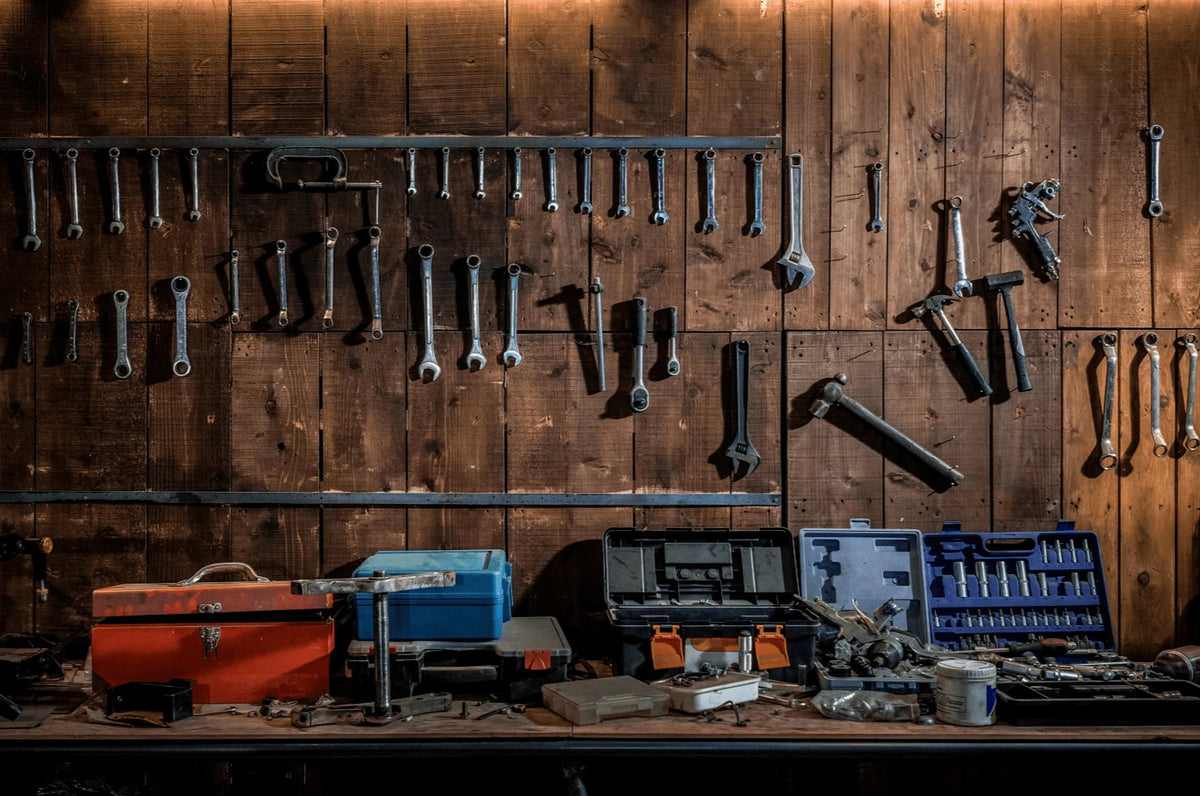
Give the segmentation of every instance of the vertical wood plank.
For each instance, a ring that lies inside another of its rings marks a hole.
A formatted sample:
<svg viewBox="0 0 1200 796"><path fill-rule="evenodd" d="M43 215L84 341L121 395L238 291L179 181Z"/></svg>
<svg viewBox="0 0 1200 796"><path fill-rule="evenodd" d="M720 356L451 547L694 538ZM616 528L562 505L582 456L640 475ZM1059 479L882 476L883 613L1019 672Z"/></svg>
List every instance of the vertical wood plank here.
<svg viewBox="0 0 1200 796"><path fill-rule="evenodd" d="M294 507L290 508L234 508L231 518L231 535L233 559L250 564L260 575L276 580L317 577L320 570L320 509L313 507Z"/></svg>
<svg viewBox="0 0 1200 796"><path fill-rule="evenodd" d="M1150 322L1152 306L1148 224L1142 213L1146 190L1146 151L1141 132L1147 123L1146 4L1120 0L1063 3L1062 33L1062 186L1057 211L1066 217L1058 223L1060 247L1059 325L1064 327L1143 326ZM1107 286L1103 293L1095 290L1097 283Z"/></svg>
<svg viewBox="0 0 1200 796"><path fill-rule="evenodd" d="M148 55L150 67L148 77L148 134L154 136L176 136L227 135L229 128L230 0L175 0L171 2L153 2L148 4Z"/></svg>
<svg viewBox="0 0 1200 796"><path fill-rule="evenodd" d="M653 0L593 0L593 81L592 126L595 135L684 135L686 130L687 3L660 3Z"/></svg>
<svg viewBox="0 0 1200 796"><path fill-rule="evenodd" d="M732 335L734 342L745 339L750 345L749 377L748 433L761 458L760 465L749 475L731 481L731 491L744 491L750 493L783 493L784 479L783 402L779 398L778 391L784 384L786 351L779 334L739 334ZM782 507L732 507L731 512L731 528L754 528L780 525L783 515ZM726 423L728 442L737 426L730 418ZM726 400L726 410L731 416L733 411L732 393ZM728 383L733 386L732 371Z"/></svg>
<svg viewBox="0 0 1200 796"><path fill-rule="evenodd" d="M783 65L783 0L765 0L756 4L722 3L687 3L688 66L687 73L687 130L689 135L779 135L782 131L781 116Z"/></svg>
<svg viewBox="0 0 1200 796"><path fill-rule="evenodd" d="M477 549L506 549L506 533L505 510L501 508L456 508L409 508L407 514L407 549L414 550Z"/></svg>
<svg viewBox="0 0 1200 796"><path fill-rule="evenodd" d="M506 12L504 0L480 0L468 6L450 5L432 0L408 0L408 101L410 133L502 134L506 130L505 81Z"/></svg>
<svg viewBox="0 0 1200 796"><path fill-rule="evenodd" d="M0 437L0 488L11 490L26 490L34 487L36 427L37 342L36 324L30 331L31 362L25 363L22 354L24 334L20 317L12 317L0 325L3 357L0 361Z"/></svg>
<svg viewBox="0 0 1200 796"><path fill-rule="evenodd" d="M49 268L51 240L57 241L63 230L52 223L51 199L54 195L55 177L58 157L47 151L34 150L34 183L37 233L42 243L35 252L25 251L24 244L29 219L25 183L25 162L22 150L10 150L4 154L3 163L6 179L0 190L0 215L7 219L5 229L6 239L1 247L5 263L11 265L0 270L0 311L13 315L30 312L36 320L46 320L48 308Z"/></svg>
<svg viewBox="0 0 1200 796"><path fill-rule="evenodd" d="M397 135L406 132L406 94L404 90L407 65L407 3L403 0L325 0L326 56L325 71L327 95L327 135Z"/></svg>
<svg viewBox="0 0 1200 796"><path fill-rule="evenodd" d="M324 0L231 0L231 126L235 135L320 135L325 128Z"/></svg>
<svg viewBox="0 0 1200 796"><path fill-rule="evenodd" d="M14 0L0 9L0 79L7 88L6 113L0 116L0 135L13 137L42 135L48 132L48 5L38 0Z"/></svg>
<svg viewBox="0 0 1200 796"><path fill-rule="evenodd" d="M1175 488L1176 503L1175 558L1176 600L1177 612L1175 634L1176 644L1200 637L1200 454L1192 453L1177 453ZM1186 407L1188 380L1189 357L1177 342L1187 334L1196 334L1192 329L1176 330L1176 355L1172 370L1176 387L1176 404ZM1177 422L1173 428L1177 440L1182 438L1181 422ZM1174 450L1178 452L1178 441Z"/></svg>
<svg viewBox="0 0 1200 796"><path fill-rule="evenodd" d="M539 0L509 0L507 45L508 69L507 98L508 132L522 135L563 135L586 134L590 128L591 70L591 0L558 0L554 2Z"/></svg>
<svg viewBox="0 0 1200 796"><path fill-rule="evenodd" d="M406 391L404 381L396 376L403 367L406 350L404 334L391 334L382 339L351 347L344 344L334 334L320 337L322 462L322 490L345 492L384 492L405 490L406 428Z"/></svg>
<svg viewBox="0 0 1200 796"><path fill-rule="evenodd" d="M322 509L321 577L350 577L366 557L383 550L404 550L407 544L406 511L403 507L327 507Z"/></svg>
<svg viewBox="0 0 1200 796"><path fill-rule="evenodd" d="M173 583L190 577L202 567L212 563L234 560L230 535L230 508L226 506L146 506L148 538L147 559L147 583Z"/></svg>
<svg viewBox="0 0 1200 796"><path fill-rule="evenodd" d="M22 555L5 563L5 577L0 582L0 634L33 632L35 625L35 597L31 556ZM36 538L34 505L14 505L0 506L0 534L15 533L27 539Z"/></svg>

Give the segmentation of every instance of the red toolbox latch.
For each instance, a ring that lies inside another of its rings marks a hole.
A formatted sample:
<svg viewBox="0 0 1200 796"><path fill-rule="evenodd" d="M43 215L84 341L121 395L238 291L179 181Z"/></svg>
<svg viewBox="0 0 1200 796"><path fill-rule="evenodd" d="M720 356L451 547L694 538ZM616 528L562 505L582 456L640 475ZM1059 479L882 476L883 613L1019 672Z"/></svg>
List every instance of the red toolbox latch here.
<svg viewBox="0 0 1200 796"><path fill-rule="evenodd" d="M774 631L768 631L761 625L755 625L758 633L754 643L755 655L759 669L768 670L788 667L790 663L787 648L786 640L782 632L782 625L775 625Z"/></svg>
<svg viewBox="0 0 1200 796"><path fill-rule="evenodd" d="M529 671L544 671L550 669L552 659L551 650L526 650L524 658L524 668Z"/></svg>
<svg viewBox="0 0 1200 796"><path fill-rule="evenodd" d="M679 625L671 625L669 631L663 631L659 625L652 625L653 634L650 640L651 657L654 669L680 668L684 666L683 639L678 635Z"/></svg>

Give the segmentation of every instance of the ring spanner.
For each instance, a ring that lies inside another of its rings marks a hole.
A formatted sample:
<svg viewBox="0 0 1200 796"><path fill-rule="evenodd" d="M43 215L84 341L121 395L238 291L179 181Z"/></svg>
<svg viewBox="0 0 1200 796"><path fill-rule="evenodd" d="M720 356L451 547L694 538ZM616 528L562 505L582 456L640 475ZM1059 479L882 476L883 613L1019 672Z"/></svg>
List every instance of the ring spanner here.
<svg viewBox="0 0 1200 796"><path fill-rule="evenodd" d="M372 289L372 319L370 329L371 338L377 340L382 339L383 335L380 283L380 245L381 231L378 226L372 226L368 231L370 254Z"/></svg>
<svg viewBox="0 0 1200 796"><path fill-rule="evenodd" d="M1197 388L1197 362L1198 356L1197 345L1198 337L1196 333L1189 333L1179 340L1179 344L1185 348L1189 358L1189 376L1186 399L1185 432L1185 439L1183 443L1183 449L1188 452L1195 451L1200 448L1200 440L1195 427L1195 407Z"/></svg>
<svg viewBox="0 0 1200 796"><path fill-rule="evenodd" d="M1142 344L1149 357L1151 365L1151 394L1150 399L1151 421L1151 433L1154 445L1153 452L1156 457L1163 457L1167 455L1168 447L1161 430L1160 409L1161 390L1160 385L1160 355L1157 347L1159 338L1155 332L1147 332L1142 337Z"/></svg>
<svg viewBox="0 0 1200 796"><path fill-rule="evenodd" d="M508 367L514 367L520 364L523 358L519 351L517 339L518 321L518 291L519 279L522 269L521 265L517 263L510 263L507 268L509 287L508 318L508 336L505 350L502 355L502 361Z"/></svg>
<svg viewBox="0 0 1200 796"><path fill-rule="evenodd" d="M432 260L434 253L434 248L428 244L422 244L417 251L421 262L425 318L424 355L418 366L418 374L422 380L434 381L441 375L441 369L437 363L434 348L434 328L432 302L433 298L432 283Z"/></svg>
<svg viewBox="0 0 1200 796"><path fill-rule="evenodd" d="M187 351L187 301L190 290L190 281L186 276L178 275L172 279L171 286L175 301L176 326L175 339L175 358L173 364L173 371L176 376L187 376L191 371L191 365Z"/></svg>
<svg viewBox="0 0 1200 796"><path fill-rule="evenodd" d="M468 269L470 292L470 318L472 339L470 351L465 359L469 370L481 370L486 364L486 358L481 351L479 308L479 272L481 261L480 256L472 254L467 257L466 264Z"/></svg>
<svg viewBox="0 0 1200 796"><path fill-rule="evenodd" d="M116 315L116 329L117 351L113 374L119 379L127 379L133 373L128 354L127 323L127 311L129 300L129 294L126 290L120 289L114 292L113 296Z"/></svg>
<svg viewBox="0 0 1200 796"><path fill-rule="evenodd" d="M330 226L326 231L324 244L325 248L325 278L326 308L322 320L322 328L331 329L334 324L334 281L335 259L335 248L340 232L334 227Z"/></svg>
<svg viewBox="0 0 1200 796"><path fill-rule="evenodd" d="M1102 335L1101 342L1106 359L1106 381L1099 447L1099 465L1104 470L1113 470L1118 462L1111 436L1115 394L1115 382L1118 364L1116 344L1117 344L1117 334L1109 332Z"/></svg>

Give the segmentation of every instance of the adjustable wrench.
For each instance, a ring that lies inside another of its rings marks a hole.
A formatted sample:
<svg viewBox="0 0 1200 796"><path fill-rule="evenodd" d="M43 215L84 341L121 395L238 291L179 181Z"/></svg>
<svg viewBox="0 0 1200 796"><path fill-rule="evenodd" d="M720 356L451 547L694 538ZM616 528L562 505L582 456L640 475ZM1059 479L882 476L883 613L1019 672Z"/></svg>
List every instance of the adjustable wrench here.
<svg viewBox="0 0 1200 796"><path fill-rule="evenodd" d="M479 272L481 261L480 256L472 254L467 257L466 264L468 269L470 293L470 318L472 339L470 351L466 358L468 370L481 370L486 364L486 359L481 350L479 309Z"/></svg>
<svg viewBox="0 0 1200 796"><path fill-rule="evenodd" d="M450 161L450 149L447 147L441 147L441 185L439 194L439 198L447 201L450 197L449 181Z"/></svg>
<svg viewBox="0 0 1200 796"><path fill-rule="evenodd" d="M646 342L646 319L647 302L645 298L639 297L634 299L634 382L630 394L630 404L633 412L643 412L649 407L649 395L643 380L644 362L644 354Z"/></svg>
<svg viewBox="0 0 1200 796"><path fill-rule="evenodd" d="M407 195L414 196L417 194L416 180L416 149L411 147L407 149L407 170L408 182L406 190Z"/></svg>
<svg viewBox="0 0 1200 796"><path fill-rule="evenodd" d="M678 311L677 307L673 306L668 308L667 320L668 342L668 358L666 369L668 376L677 376L680 372L680 365L677 355L677 341Z"/></svg>
<svg viewBox="0 0 1200 796"><path fill-rule="evenodd" d="M581 193L581 200L577 210L581 213L589 215L593 212L592 193L592 159L593 151L590 147L586 147L579 151L583 167L583 177Z"/></svg>
<svg viewBox="0 0 1200 796"><path fill-rule="evenodd" d="M22 245L24 250L28 252L34 252L40 247L41 241L37 234L37 213L35 171L35 164L36 152L30 148L25 148L23 152L26 199L27 221L27 233L23 239Z"/></svg>
<svg viewBox="0 0 1200 796"><path fill-rule="evenodd" d="M508 333L505 350L502 355L502 361L508 367L514 367L520 364L523 358L519 351L517 341L518 319L518 290L519 278L522 269L519 263L510 263L507 268L509 278Z"/></svg>
<svg viewBox="0 0 1200 796"><path fill-rule="evenodd" d="M789 160L790 237L787 253L776 263L784 268L788 285L800 289L810 283L815 274L815 269L810 259L803 249L802 239L803 187L803 157L799 154L791 154Z"/></svg>
<svg viewBox="0 0 1200 796"><path fill-rule="evenodd" d="M418 366L418 374L422 380L434 381L441 375L441 369L437 362L434 347L434 326L432 302L433 298L432 279L432 260L434 253L434 248L428 244L422 244L418 249L418 255L421 260L423 291L424 315L425 319L424 330L424 356Z"/></svg>
<svg viewBox="0 0 1200 796"><path fill-rule="evenodd" d="M287 262L286 258L287 248L287 242L281 239L276 241L276 254L279 282L279 309L277 319L277 324L282 327L289 324L288 314L287 275Z"/></svg>
<svg viewBox="0 0 1200 796"><path fill-rule="evenodd" d="M324 243L325 251L325 279L326 307L322 321L323 328L328 329L332 328L334 324L333 314L334 310L334 283L335 247L339 234L337 229L331 226L326 230Z"/></svg>
<svg viewBox="0 0 1200 796"><path fill-rule="evenodd" d="M80 223L79 210L77 167L78 151L73 148L66 150L67 169L69 188L69 203L70 221L66 229L66 235L68 239L80 239L83 234L83 229Z"/></svg>
<svg viewBox="0 0 1200 796"><path fill-rule="evenodd" d="M147 225L152 229L162 228L162 220L160 212L159 163L161 150L153 147L149 152L150 161L151 203L150 214Z"/></svg>
<svg viewBox="0 0 1200 796"><path fill-rule="evenodd" d="M734 383L731 392L734 403L734 417L735 427L733 439L724 452L731 464L731 473L734 478L743 477L750 475L760 463L761 457L749 439L748 430L749 374L749 343L745 339L733 342L732 349L734 361L733 373Z"/></svg>
<svg viewBox="0 0 1200 796"><path fill-rule="evenodd" d="M556 149L551 147L546 150L547 162L547 193L548 199L544 209L548 212L556 212L558 207L556 181Z"/></svg>
<svg viewBox="0 0 1200 796"><path fill-rule="evenodd" d="M1185 439L1183 443L1183 449L1188 452L1200 449L1200 440L1195 427L1195 407L1197 387L1197 366L1198 352L1197 347L1198 337L1196 333L1188 333L1178 341L1186 350L1189 357L1189 377L1187 390L1185 422Z"/></svg>
<svg viewBox="0 0 1200 796"><path fill-rule="evenodd" d="M198 167L199 159L199 153L198 149L193 147L189 149L191 186L191 207L187 214L187 220L194 222L199 221L201 217L200 204L200 191Z"/></svg>
<svg viewBox="0 0 1200 796"><path fill-rule="evenodd" d="M512 190L509 197L514 200L518 200L522 198L521 183L521 172L522 152L520 147L513 148L514 173Z"/></svg>
<svg viewBox="0 0 1200 796"><path fill-rule="evenodd" d="M596 360L598 375L598 385L601 392L606 391L606 384L604 358L604 331L602 294L604 287L599 278L594 278L588 290L594 295L594 304L596 331Z"/></svg>
<svg viewBox="0 0 1200 796"><path fill-rule="evenodd" d="M118 289L113 294L116 316L116 333L117 349L114 373L118 379L127 379L133 373L128 354L127 325L127 311L129 300L129 294L126 290Z"/></svg>
<svg viewBox="0 0 1200 796"><path fill-rule="evenodd" d="M873 232L877 232L882 231L885 227L882 217L882 176L883 166L882 162L875 162L870 168L872 172L873 180L873 217L867 228Z"/></svg>
<svg viewBox="0 0 1200 796"><path fill-rule="evenodd" d="M1164 207L1159 197L1159 157L1161 142L1164 132L1163 125L1151 125L1147 131L1149 142L1149 198L1146 209L1149 216L1154 217L1162 216Z"/></svg>
<svg viewBox="0 0 1200 796"><path fill-rule="evenodd" d="M478 199L482 199L486 197L485 184L485 153L486 151L484 147L477 147L476 152L476 189L474 193L474 198Z"/></svg>
<svg viewBox="0 0 1200 796"><path fill-rule="evenodd" d="M372 339L378 340L383 338L380 282L380 247L381 229L377 226L372 226L368 231L370 254L372 293L372 319L370 327Z"/></svg>
<svg viewBox="0 0 1200 796"><path fill-rule="evenodd" d="M749 156L753 171L753 191L754 217L749 228L749 232L752 237L765 233L765 227L762 217L762 198L763 164L765 157L762 152L756 152Z"/></svg>
<svg viewBox="0 0 1200 796"><path fill-rule="evenodd" d="M664 166L665 150L661 148L656 148L653 153L655 160L655 172L656 182L655 195L656 209L651 218L652 223L663 226L669 219L665 206L665 173Z"/></svg>
<svg viewBox="0 0 1200 796"><path fill-rule="evenodd" d="M1169 450L1161 430L1160 413L1160 357L1158 349L1158 335L1153 332L1147 332L1142 337L1142 344L1149 357L1151 365L1151 394L1150 398L1151 420L1151 433L1154 445L1153 451L1155 456L1160 458L1165 456Z"/></svg>
<svg viewBox="0 0 1200 796"><path fill-rule="evenodd" d="M230 325L238 325L241 321L242 314L240 307L239 262L240 256L237 250L230 251L230 273L231 297Z"/></svg>
<svg viewBox="0 0 1200 796"><path fill-rule="evenodd" d="M172 279L171 286L175 301L176 328L175 333L175 356L173 364L173 373L177 376L187 376L191 371L191 365L187 350L187 301L190 291L190 281L186 276L178 275Z"/></svg>
<svg viewBox="0 0 1200 796"><path fill-rule="evenodd" d="M32 314L25 311L22 315L22 343L21 358L23 363L27 365L32 364L32 332L33 318Z"/></svg>
<svg viewBox="0 0 1200 796"><path fill-rule="evenodd" d="M122 220L120 197L119 166L120 148L113 147L109 149L110 167L110 187L112 206L112 218L108 225L109 233L118 235L124 232L125 226Z"/></svg>
<svg viewBox="0 0 1200 796"><path fill-rule="evenodd" d="M964 295L972 295L973 286L966 273L966 264L961 216L962 197L957 195L948 200L947 204L950 211L952 232L954 240L957 276L957 280L953 286L953 293L961 299Z"/></svg>
<svg viewBox="0 0 1200 796"><path fill-rule="evenodd" d="M617 150L618 166L618 204L615 210L615 217L619 218L630 215L630 208L628 204L627 185L627 174L628 152L627 148L622 147Z"/></svg>
<svg viewBox="0 0 1200 796"><path fill-rule="evenodd" d="M1106 358L1106 383L1099 446L1099 464L1103 470L1113 470L1118 462L1111 436L1115 394L1115 382L1118 364L1117 355L1117 334L1109 332L1102 335L1101 342Z"/></svg>
<svg viewBox="0 0 1200 796"><path fill-rule="evenodd" d="M715 216L715 164L716 152L710 147L703 154L705 165L706 195L707 214L702 226L702 231L706 234L717 231L719 225Z"/></svg>
<svg viewBox="0 0 1200 796"><path fill-rule="evenodd" d="M79 305L78 301L72 299L67 302L68 311L70 315L69 322L69 331L66 355L67 360L73 362L77 361L78 357L77 337Z"/></svg>

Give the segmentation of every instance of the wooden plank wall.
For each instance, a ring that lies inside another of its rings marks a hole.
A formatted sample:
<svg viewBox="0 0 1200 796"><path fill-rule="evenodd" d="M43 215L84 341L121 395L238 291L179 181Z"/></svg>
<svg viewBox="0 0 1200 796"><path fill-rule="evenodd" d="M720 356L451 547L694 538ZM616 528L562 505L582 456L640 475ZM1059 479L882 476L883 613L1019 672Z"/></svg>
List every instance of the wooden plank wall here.
<svg viewBox="0 0 1200 796"><path fill-rule="evenodd" d="M851 518L934 533L948 520L975 531L1047 531L1062 517L1099 534L1121 651L1137 657L1196 640L1200 625L1200 455L1180 452L1188 357L1176 340L1200 327L1200 288L1193 267L1200 240L1195 150L1200 141L1200 21L1190 0L764 0L758 3L631 0L477 0L468 7L429 0L83 0L71 4L13 0L0 9L0 136L457 135L781 136L783 147L764 151L764 236L750 237L750 149L717 152L718 231L703 233L703 149L667 151L668 224L651 225L654 162L638 147L629 156L630 218L614 218L613 153L594 151L594 215L579 214L578 150L557 152L559 212L546 212L546 153L523 148L523 199L509 199L513 154L487 151L484 199L474 199L474 150L450 150L451 198L439 199L439 152L421 148L411 197L403 150L349 151L351 179L380 179L384 338L369 339L369 206L360 194L278 194L264 179L262 152L201 152L202 219L189 222L187 153L167 150L160 161L164 227L148 230L147 151L120 153L125 234L107 234L109 153L84 150L78 161L84 237L68 241L65 160L50 143L35 162L40 250L24 253L23 166L19 149L8 149L0 209L10 228L0 265L0 300L12 320L2 328L0 488L571 493L781 493L780 508L274 508L4 505L0 529L55 537L49 602L34 604L25 561L1 563L0 630L83 631L91 588L129 580L173 581L216 559L245 559L271 578L347 573L375 550L505 547L514 565L517 613L558 615L580 650L603 599L598 541L607 527L845 527ZM1035 389L1017 392L1001 303L979 293L951 306L948 314L995 388L991 397L974 397L938 326L913 317L910 307L953 283L955 254L946 200L963 197L964 255L973 278L1019 269L1027 278L1013 293ZM813 419L807 411L824 380L846 372L849 394L963 471L963 485L937 489L869 431L843 418ZM1062 259L1060 280L1049 280L1008 233L1004 212L1021 182L1061 178L1060 222L1043 226ZM734 481L724 465L730 345L750 342L752 439L764 459L752 476ZM647 413L630 412L632 298L646 297L653 322L678 309L680 378L665 377L663 337L650 335ZM804 155L804 242L818 275L806 289L786 290L774 265L785 248L788 153ZM1105 365L1098 337L1118 335L1117 470L1095 464ZM415 371L424 346L417 246L434 246L435 349L444 375L424 384ZM1164 371L1161 416L1172 450L1160 459L1150 449L1146 331L1158 332ZM171 377L174 309L168 282L178 273L193 281L188 313L192 375ZM469 373L465 257L479 255L485 368ZM133 378L113 378L112 291L129 289ZM517 312L524 363L508 369L499 360L508 310L505 266L524 263ZM1162 124L1161 218L1147 217L1146 127ZM339 228L335 327L324 332L323 233ZM604 282L607 391L597 389L590 281ZM280 330L276 240L287 242L291 325ZM243 324L229 326L229 253L240 251ZM66 301L80 301L79 360L66 360ZM871 166L882 162L882 231L871 231ZM23 312L33 316L33 361L20 359Z"/></svg>

